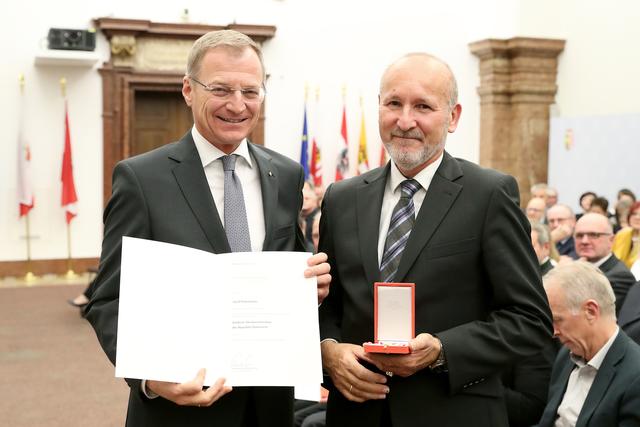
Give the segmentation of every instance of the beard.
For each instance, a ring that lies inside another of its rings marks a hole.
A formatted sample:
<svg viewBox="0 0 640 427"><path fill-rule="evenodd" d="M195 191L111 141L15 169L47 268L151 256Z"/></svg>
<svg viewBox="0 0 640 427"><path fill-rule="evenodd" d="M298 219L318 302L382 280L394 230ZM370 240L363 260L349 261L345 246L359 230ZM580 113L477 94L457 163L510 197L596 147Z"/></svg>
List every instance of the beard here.
<svg viewBox="0 0 640 427"><path fill-rule="evenodd" d="M424 164L444 150L449 122L445 125L442 135L442 139L433 145L428 142L423 143L421 149L414 151L404 147L409 145L402 142L383 141L384 145L393 161L400 170L407 171L411 171ZM415 128L408 131L402 131L399 129L394 129L391 133L391 138L397 137L413 139L425 141L425 137L423 133L420 129Z"/></svg>

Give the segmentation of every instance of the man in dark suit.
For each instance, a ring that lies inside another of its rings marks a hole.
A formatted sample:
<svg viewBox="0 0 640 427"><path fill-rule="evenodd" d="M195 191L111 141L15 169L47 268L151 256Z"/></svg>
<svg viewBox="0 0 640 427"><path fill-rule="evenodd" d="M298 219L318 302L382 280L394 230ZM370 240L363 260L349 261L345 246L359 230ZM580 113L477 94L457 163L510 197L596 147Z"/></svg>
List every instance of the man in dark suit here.
<svg viewBox="0 0 640 427"><path fill-rule="evenodd" d="M264 95L264 69L259 48L251 39L235 31L209 32L196 41L190 53L182 93L193 114L194 127L179 141L119 163L113 173L113 193L104 213L104 239L96 287L87 310L87 318L95 329L100 343L111 361L115 363L118 316L121 240L124 235L177 244L215 253L235 251L288 251L304 249L304 241L297 221L302 202L303 170L297 163L275 152L248 142L246 138L256 125ZM127 426L227 426L235 427L266 426L279 427L292 424L293 389L289 387L238 387L231 391L222 378L209 388L203 388L204 369L193 380L183 384L127 379L130 390ZM330 278L326 255L318 254L310 259L306 277L317 276L319 302L327 295ZM180 292L180 284L176 282L176 292Z"/></svg>
<svg viewBox="0 0 640 427"><path fill-rule="evenodd" d="M552 242L551 242L549 230L546 225L536 222L531 221L531 241L538 260L541 275L543 276L554 267L549 256Z"/></svg>
<svg viewBox="0 0 640 427"><path fill-rule="evenodd" d="M618 324L627 335L637 343L640 344L640 281L631 287L625 299L624 304L620 310L618 318Z"/></svg>
<svg viewBox="0 0 640 427"><path fill-rule="evenodd" d="M576 243L576 250L579 257L597 266L605 275L609 281L614 291L616 298L616 312L618 312L624 303L628 290L636 281L634 276L624 264L614 256L612 252L613 234L613 229L607 217L596 213L587 213L578 220L575 227L574 236Z"/></svg>
<svg viewBox="0 0 640 427"><path fill-rule="evenodd" d="M518 188L514 178L452 157L443 150L447 132L455 131L460 114L455 80L447 64L428 54L409 54L391 65L382 78L379 99L379 130L392 161L383 167L331 186L325 193L320 226L320 250L328 254L332 273L332 291L320 308L323 366L328 375L326 385L330 390L327 411L327 426L465 426L508 426L499 371L525 357L535 354L550 340L551 320L530 238L529 225L518 205ZM415 282L415 338L409 342L410 355L377 355L365 353L361 344L374 338L373 283L378 281Z"/></svg>
<svg viewBox="0 0 640 427"><path fill-rule="evenodd" d="M640 426L640 348L616 324L614 305L615 295L605 276L592 264L580 261L555 267L545 278L544 282L554 319L554 334L564 345L554 364L549 391L549 399L538 427L572 426L591 427L610 427Z"/></svg>

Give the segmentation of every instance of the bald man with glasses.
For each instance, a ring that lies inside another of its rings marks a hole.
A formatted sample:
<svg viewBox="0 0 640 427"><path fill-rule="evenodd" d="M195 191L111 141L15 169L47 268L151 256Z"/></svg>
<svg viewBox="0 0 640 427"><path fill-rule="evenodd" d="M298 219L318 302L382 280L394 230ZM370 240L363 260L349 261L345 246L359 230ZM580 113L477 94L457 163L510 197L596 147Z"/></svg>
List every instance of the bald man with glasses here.
<svg viewBox="0 0 640 427"><path fill-rule="evenodd" d="M613 255L612 251L613 237L613 232L611 224L605 216L594 213L587 213L580 218L577 222L574 231L574 237L576 246L576 250L578 257L591 263L600 269L605 275L611 284L615 294L616 300L616 311L618 313L623 304L630 287L635 283L635 279L633 275L625 265Z"/></svg>

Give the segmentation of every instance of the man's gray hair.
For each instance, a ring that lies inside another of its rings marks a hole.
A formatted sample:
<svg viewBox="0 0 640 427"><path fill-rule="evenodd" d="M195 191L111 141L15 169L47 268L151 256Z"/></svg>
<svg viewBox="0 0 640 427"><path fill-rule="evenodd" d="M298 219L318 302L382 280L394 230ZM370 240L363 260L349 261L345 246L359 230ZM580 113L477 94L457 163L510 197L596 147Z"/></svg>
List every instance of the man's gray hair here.
<svg viewBox="0 0 640 427"><path fill-rule="evenodd" d="M548 187L549 186L545 183L536 183L531 186L530 191L532 193L536 192L539 190L545 190L545 194Z"/></svg>
<svg viewBox="0 0 640 427"><path fill-rule="evenodd" d="M572 208L566 204L558 203L549 208L549 210L554 209L561 208L565 210L570 216L575 218L575 215Z"/></svg>
<svg viewBox="0 0 640 427"><path fill-rule="evenodd" d="M557 266L546 274L543 279L545 287L551 284L559 286L564 291L568 308L573 312L577 312L585 301L591 299L595 300L599 304L601 314L615 319L615 295L609 281L600 269L590 263L583 261L576 261L568 264L562 264Z"/></svg>
<svg viewBox="0 0 640 427"><path fill-rule="evenodd" d="M531 231L536 232L538 244L542 245L546 244L550 242L550 233L548 227L540 222L536 222L530 221L531 225Z"/></svg>
<svg viewBox="0 0 640 427"><path fill-rule="evenodd" d="M188 55L186 75L195 77L199 71L202 60L205 54L210 50L221 46L236 50L239 52L247 48L251 48L257 55L260 61L263 74L263 82L265 70L261 51L259 45L248 36L235 30L220 30L206 33L195 41Z"/></svg>

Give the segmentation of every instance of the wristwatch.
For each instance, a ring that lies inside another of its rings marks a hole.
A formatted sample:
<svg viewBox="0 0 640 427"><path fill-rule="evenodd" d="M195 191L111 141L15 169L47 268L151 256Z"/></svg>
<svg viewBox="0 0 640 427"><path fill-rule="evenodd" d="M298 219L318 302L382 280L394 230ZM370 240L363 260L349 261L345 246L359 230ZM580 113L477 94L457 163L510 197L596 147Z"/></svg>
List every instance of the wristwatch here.
<svg viewBox="0 0 640 427"><path fill-rule="evenodd" d="M440 343L441 347L440 353L434 362L428 366L432 371L437 372L447 372L445 352L441 341L439 338L435 337Z"/></svg>

